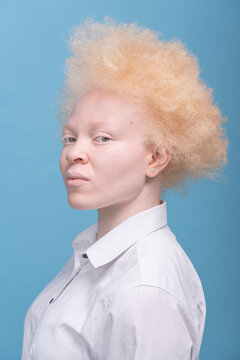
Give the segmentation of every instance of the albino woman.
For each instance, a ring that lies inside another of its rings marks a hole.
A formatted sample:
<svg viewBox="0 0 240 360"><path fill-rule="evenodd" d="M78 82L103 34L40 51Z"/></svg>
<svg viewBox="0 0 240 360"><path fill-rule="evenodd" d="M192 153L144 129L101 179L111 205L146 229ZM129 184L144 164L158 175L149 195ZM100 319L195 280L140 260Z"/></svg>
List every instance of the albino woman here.
<svg viewBox="0 0 240 360"><path fill-rule="evenodd" d="M198 360L206 318L206 305L202 285L195 268L167 224L167 203L161 198L166 190L175 189L183 191L186 180L195 180L201 177L214 177L225 163L228 140L221 125L224 120L218 107L213 104L212 93L200 79L198 61L180 41L160 41L156 33L133 24L117 24L107 16L102 24L89 19L74 30L69 42L72 53L66 64L66 81L62 89L58 114L61 130L62 151L60 161L60 167L67 193L69 206L78 210L98 209L98 220L75 237L72 243L74 252L63 268L38 296L29 309L25 318L22 360Z"/></svg>

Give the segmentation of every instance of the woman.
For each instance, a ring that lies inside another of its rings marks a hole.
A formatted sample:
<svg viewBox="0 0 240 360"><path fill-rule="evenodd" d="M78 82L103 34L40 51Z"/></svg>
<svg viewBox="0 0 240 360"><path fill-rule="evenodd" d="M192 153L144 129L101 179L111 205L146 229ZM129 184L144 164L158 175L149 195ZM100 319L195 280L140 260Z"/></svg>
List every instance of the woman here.
<svg viewBox="0 0 240 360"><path fill-rule="evenodd" d="M32 304L25 318L22 360L83 359L114 360L145 360L198 359L205 323L206 307L203 289L196 270L167 224L166 201L161 199L163 193L170 188L177 188L184 191L185 180L214 176L226 160L227 139L221 124L224 120L218 107L212 103L211 92L200 79L197 59L187 51L180 41L165 42L158 40L157 34L132 24L116 24L106 16L104 24L95 23L90 19L75 29L69 43L74 55L67 60L66 79L60 100L59 111L63 146L60 162L60 167L68 195L69 205L75 209L98 209L98 220L77 236L72 243L74 252L61 271L45 288Z"/></svg>

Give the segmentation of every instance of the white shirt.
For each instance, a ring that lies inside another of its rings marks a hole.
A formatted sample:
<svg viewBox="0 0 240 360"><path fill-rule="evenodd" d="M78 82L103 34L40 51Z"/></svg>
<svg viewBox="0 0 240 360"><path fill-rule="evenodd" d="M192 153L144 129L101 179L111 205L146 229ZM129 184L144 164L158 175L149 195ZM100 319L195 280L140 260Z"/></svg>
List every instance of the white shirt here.
<svg viewBox="0 0 240 360"><path fill-rule="evenodd" d="M191 262L167 224L166 200L162 203L137 214L120 223L97 241L98 222L94 223L76 237L72 243L74 252L63 268L38 296L29 309L25 318L22 360L173 360L198 359L205 324L206 308L204 293L197 273Z"/></svg>

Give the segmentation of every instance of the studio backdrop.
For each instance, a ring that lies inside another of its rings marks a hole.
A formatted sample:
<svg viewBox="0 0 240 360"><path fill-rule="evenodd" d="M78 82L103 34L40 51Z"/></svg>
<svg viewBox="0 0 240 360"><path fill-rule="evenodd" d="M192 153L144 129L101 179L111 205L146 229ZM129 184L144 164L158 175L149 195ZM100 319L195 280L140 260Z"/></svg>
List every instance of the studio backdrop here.
<svg viewBox="0 0 240 360"><path fill-rule="evenodd" d="M239 17L240 3L236 0L201 0L179 0L119 1L78 0L4 1L0 3L0 30L1 45L0 68L1 176L1 242L0 261L1 291L0 358L6 360L20 360L23 336L23 323L27 310L35 298L51 279L58 273L72 253L72 240L82 231L97 220L97 210L81 211L72 209L67 202L67 195L59 167L61 148L58 125L55 110L57 106L56 100L64 79L64 63L69 54L66 44L72 28L87 16L101 22L107 14L119 22L133 22L159 32L161 39L170 40L177 37L198 57L202 79L213 91L214 102L219 106L226 120L224 127L230 142L228 150L228 162L221 181L205 179L187 185L188 193L184 196L171 190L164 195L168 208L168 222L181 245L190 258L201 279L206 299L207 312L205 328L200 355L200 360L240 360L239 329L239 305L240 301L239 278L239 183L239 70Z"/></svg>

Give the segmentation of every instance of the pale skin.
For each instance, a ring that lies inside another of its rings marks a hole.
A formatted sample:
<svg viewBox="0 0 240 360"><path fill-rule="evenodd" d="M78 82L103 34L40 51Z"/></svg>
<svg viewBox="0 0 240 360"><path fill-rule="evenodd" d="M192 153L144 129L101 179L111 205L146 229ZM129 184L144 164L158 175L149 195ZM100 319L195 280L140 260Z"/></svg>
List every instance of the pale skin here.
<svg viewBox="0 0 240 360"><path fill-rule="evenodd" d="M140 104L130 103L115 95L100 89L94 89L87 93L78 100L68 120L64 126L62 136L64 142L60 159L60 168L68 195L68 204L75 209L83 210L98 209L98 229L97 240L125 220L138 213L159 204L161 189L161 172L167 165L171 156L170 152L162 150L154 144L146 144L143 139L144 131L142 127L143 119ZM65 174L67 170L77 171L85 175L89 180L84 185L77 187L71 187L66 182ZM155 169L154 174L150 173L151 168Z"/></svg>

